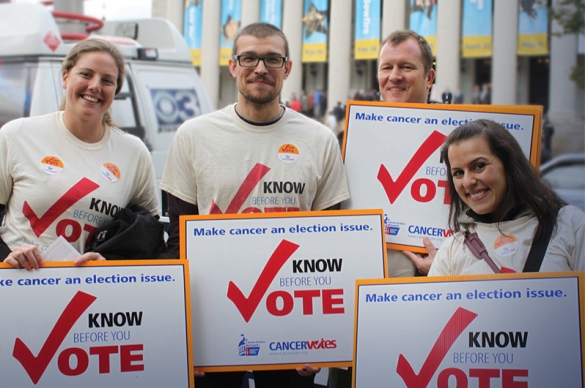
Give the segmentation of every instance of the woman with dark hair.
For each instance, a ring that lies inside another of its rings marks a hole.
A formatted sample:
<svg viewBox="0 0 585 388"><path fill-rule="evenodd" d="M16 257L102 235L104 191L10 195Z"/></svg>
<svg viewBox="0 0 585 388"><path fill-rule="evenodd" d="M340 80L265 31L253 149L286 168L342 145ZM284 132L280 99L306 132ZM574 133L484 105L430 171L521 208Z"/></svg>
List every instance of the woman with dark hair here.
<svg viewBox="0 0 585 388"><path fill-rule="evenodd" d="M62 63L61 80L65 94L60 111L41 116L17 119L5 124L0 131L0 213L6 211L0 230L0 260L17 268L38 269L43 263L43 250L61 235L82 255L74 262L79 265L88 260L105 260L98 252L85 252L95 229L111 220L124 208L132 204L141 206L156 217L160 211L153 168L149 151L141 140L116 128L110 118L109 109L124 80L124 57L114 45L103 39L91 38L80 42L71 50Z"/></svg>
<svg viewBox="0 0 585 388"><path fill-rule="evenodd" d="M486 273L534 271L565 271L585 269L585 215L580 209L565 204L540 178L523 153L517 141L504 127L490 120L476 120L457 128L449 135L441 151L441 156L446 165L450 199L449 226L457 232L443 243L429 271L429 275L481 274Z"/></svg>

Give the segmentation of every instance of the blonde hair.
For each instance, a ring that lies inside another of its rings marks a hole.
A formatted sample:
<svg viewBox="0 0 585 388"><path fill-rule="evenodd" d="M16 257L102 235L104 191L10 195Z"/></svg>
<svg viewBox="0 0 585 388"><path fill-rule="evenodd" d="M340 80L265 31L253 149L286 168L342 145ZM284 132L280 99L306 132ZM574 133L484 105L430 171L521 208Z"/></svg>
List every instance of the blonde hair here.
<svg viewBox="0 0 585 388"><path fill-rule="evenodd" d="M62 76L67 73L74 67L81 56L86 53L93 52L104 52L109 54L114 60L118 70L117 83L115 94L117 95L120 91L122 87L125 74L124 59L118 48L113 44L101 38L90 38L80 42L74 46L64 59L62 63L61 72ZM103 116L103 123L113 127L115 127L110 114L109 109ZM66 96L64 96L60 105L60 110L64 110L66 105Z"/></svg>

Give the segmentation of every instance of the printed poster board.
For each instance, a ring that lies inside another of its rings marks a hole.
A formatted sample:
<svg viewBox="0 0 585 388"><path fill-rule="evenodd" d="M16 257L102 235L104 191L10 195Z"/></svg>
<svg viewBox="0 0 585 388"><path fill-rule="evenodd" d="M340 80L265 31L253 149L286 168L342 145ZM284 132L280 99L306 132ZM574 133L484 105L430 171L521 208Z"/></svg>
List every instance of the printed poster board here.
<svg viewBox="0 0 585 388"><path fill-rule="evenodd" d="M0 387L77 387L92 388L115 387L193 387L189 279L188 263L184 260L135 260L92 262L77 268L70 262L47 262L39 270L31 271L13 268L7 264L0 263L0 364Z"/></svg>
<svg viewBox="0 0 585 388"><path fill-rule="evenodd" d="M394 249L426 252L422 242L424 236L430 237L437 249L452 232L448 228L448 203L447 172L440 158L440 149L448 134L459 125L478 119L490 119L503 124L515 137L532 165L539 167L542 106L451 105L366 102L349 101L346 111L346 125L343 148L343 155L351 198L341 203L342 209L383 208L385 215L385 229L387 248Z"/></svg>
<svg viewBox="0 0 585 388"><path fill-rule="evenodd" d="M374 280L358 280L356 284L355 349L353 387L403 387L412 388L441 387L489 387L493 388L520 387L540 388L559 387L583 387L584 314L583 285L585 272L575 272L464 276Z"/></svg>
<svg viewBox="0 0 585 388"><path fill-rule="evenodd" d="M356 278L383 278L387 275L381 209L354 211L326 211L279 213L234 214L180 217L181 257L190 260L191 276L194 364L195 370L202 371L293 369L308 363L317 366L350 366L352 359L353 307Z"/></svg>

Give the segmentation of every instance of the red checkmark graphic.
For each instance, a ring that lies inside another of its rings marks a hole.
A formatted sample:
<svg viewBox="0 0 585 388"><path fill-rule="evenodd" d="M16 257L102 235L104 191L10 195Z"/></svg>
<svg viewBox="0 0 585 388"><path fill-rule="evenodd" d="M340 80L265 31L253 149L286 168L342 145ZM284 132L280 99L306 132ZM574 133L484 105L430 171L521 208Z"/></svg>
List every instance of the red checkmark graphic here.
<svg viewBox="0 0 585 388"><path fill-rule="evenodd" d="M37 384L61 344L75 323L81 315L96 299L96 297L80 291L78 291L63 311L42 347L36 358L20 338L16 338L12 356L17 359L22 365L34 384Z"/></svg>
<svg viewBox="0 0 585 388"><path fill-rule="evenodd" d="M227 296L235 305L246 322L249 322L264 295L277 274L293 253L298 249L299 245L283 239L269 259L256 282L248 298L246 298L237 286L233 282L229 281Z"/></svg>
<svg viewBox="0 0 585 388"><path fill-rule="evenodd" d="M60 216L75 203L99 187L99 185L92 181L86 178L83 178L72 187L62 196L47 210L43 216L39 218L32 209L26 200L23 205L23 214L29 221L32 229L37 237L38 237Z"/></svg>
<svg viewBox="0 0 585 388"><path fill-rule="evenodd" d="M393 204L409 182L411 181L415 174L433 153L444 143L446 136L435 130L423 143L412 158L408 163L403 171L399 176L396 181L393 180L385 166L381 164L377 177L384 189L391 204Z"/></svg>
<svg viewBox="0 0 585 388"><path fill-rule="evenodd" d="M418 375L415 373L410 364L401 353L399 357L396 371L402 378L408 388L426 388L442 361L453 344L469 324L477 317L476 313L470 311L460 307L454 313L442 331L422 366Z"/></svg>
<svg viewBox="0 0 585 388"><path fill-rule="evenodd" d="M227 214L234 214L238 213L246 199L250 194L254 188L266 174L270 169L270 168L259 163L257 163L252 169L241 185L225 212ZM209 213L212 214L224 214L212 199L212 202Z"/></svg>

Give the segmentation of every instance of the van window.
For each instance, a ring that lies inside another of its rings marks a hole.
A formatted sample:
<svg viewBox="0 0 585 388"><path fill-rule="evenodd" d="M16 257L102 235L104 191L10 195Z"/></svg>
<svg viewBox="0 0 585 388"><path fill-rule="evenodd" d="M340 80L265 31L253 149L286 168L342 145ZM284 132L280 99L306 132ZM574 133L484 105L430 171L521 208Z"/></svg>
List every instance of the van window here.
<svg viewBox="0 0 585 388"><path fill-rule="evenodd" d="M200 115L204 112L201 99L202 97L198 91L204 87L197 85L197 77L192 67L172 66L153 64L133 63L132 66L134 78L136 82L136 92L148 108L144 112L145 119L149 122L147 135L152 143L154 163L158 164L156 152L160 151L166 153L161 156L160 164L164 165L175 133L181 124L187 120Z"/></svg>
<svg viewBox="0 0 585 388"><path fill-rule="evenodd" d="M150 151L152 148L149 139L147 138L144 126L140 121L137 105L135 90L133 83L130 77L126 77L122 88L115 98L110 108L113 122L122 130L138 137L144 142Z"/></svg>
<svg viewBox="0 0 585 388"><path fill-rule="evenodd" d="M38 67L37 63L9 62L2 62L0 59L0 127L9 121L23 117L29 117L32 92L31 94L31 87L34 83Z"/></svg>

